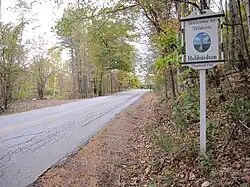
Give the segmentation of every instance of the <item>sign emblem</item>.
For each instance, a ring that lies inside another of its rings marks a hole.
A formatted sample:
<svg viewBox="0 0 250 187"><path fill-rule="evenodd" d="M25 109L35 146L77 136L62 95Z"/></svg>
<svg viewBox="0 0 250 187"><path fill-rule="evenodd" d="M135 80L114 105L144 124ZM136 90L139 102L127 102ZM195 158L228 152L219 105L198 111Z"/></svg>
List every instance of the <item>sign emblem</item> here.
<svg viewBox="0 0 250 187"><path fill-rule="evenodd" d="M194 48L199 52L205 52L210 48L211 44L211 40L210 36L206 33L204 32L200 32L202 33L197 34L194 39L193 42Z"/></svg>

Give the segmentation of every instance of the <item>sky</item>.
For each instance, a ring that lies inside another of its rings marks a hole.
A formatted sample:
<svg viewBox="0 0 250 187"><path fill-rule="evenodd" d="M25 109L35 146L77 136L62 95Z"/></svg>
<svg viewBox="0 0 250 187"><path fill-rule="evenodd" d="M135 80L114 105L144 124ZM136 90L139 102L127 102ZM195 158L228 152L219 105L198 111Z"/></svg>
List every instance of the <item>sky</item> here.
<svg viewBox="0 0 250 187"><path fill-rule="evenodd" d="M26 40L32 39L36 39L40 36L46 41L46 45L45 48L48 49L51 47L55 46L58 42L58 40L56 34L52 32L51 28L55 25L56 21L60 19L62 17L64 8L66 8L67 4L75 0L63 0L64 4L59 7L51 0L43 0L41 4L35 4L32 9L31 13L27 13L26 16L29 18L37 19L37 21L27 26L26 27L23 38ZM10 7L14 7L16 0L2 0L2 13L1 18L2 16L2 21L6 23L11 22L17 23L18 14L11 11ZM141 44L134 42L133 43L139 51L143 56L147 54L148 48L146 44ZM62 58L65 60L69 59L69 56L65 50L63 54L62 53ZM218 10L215 5L214 9ZM33 0L27 0L28 2L30 1L31 2ZM218 2L218 0L214 1Z"/></svg>
<svg viewBox="0 0 250 187"><path fill-rule="evenodd" d="M32 12L28 14L25 15L30 18L37 19L37 21L33 23L26 27L23 38L25 40L38 38L38 36L42 36L42 37L47 43L46 48L48 49L53 46L57 44L58 40L55 33L54 34L50 28L54 26L56 21L62 17L64 8L66 8L67 4L71 1L74 1L72 0L64 0L64 5L57 7L56 4L49 0L44 0L42 4L37 4L32 8ZM6 23L10 22L17 23L18 14L11 11L9 7L13 7L15 4L16 0L2 0L2 21ZM147 46L142 44L139 44L135 42L131 43L136 46L136 48L140 51L146 51ZM63 59L68 59L68 56L65 52L63 55ZM31 0L26 0L29 1L33 1Z"/></svg>
<svg viewBox="0 0 250 187"><path fill-rule="evenodd" d="M51 1L47 0L48 1L44 1L41 5L36 3L32 9L31 13L26 13L26 17L36 19L38 20L32 23L27 26L24 32L24 37L23 35L24 40L34 39L38 39L38 36L42 36L42 37L46 42L46 48L48 49L56 45L58 41L56 34L52 32L51 27L53 27L54 26L56 21L61 18L63 14L63 10L67 4L70 0L64 0L65 4L64 6L58 7L57 8L56 4ZM2 0L2 21L6 23L12 22L13 23L17 23L18 13L15 13L9 8L14 6L16 1L17 0ZM68 58L67 54L64 54L64 58Z"/></svg>
<svg viewBox="0 0 250 187"><path fill-rule="evenodd" d="M26 28L25 36L24 36L26 39L33 38L39 35L43 36L45 40L49 41L48 42L48 46L53 46L57 41L55 33L51 32L51 27L55 25L56 20L60 19L61 18L63 14L63 10L71 0L64 0L64 5L59 7L56 6L56 4L49 0L44 0L42 4L41 5L37 4L33 7L32 12L32 13L27 15L31 18L39 19L38 20L38 21L30 25ZM16 20L18 16L9 9L9 7L13 7L16 1L17 0L2 0L2 21L5 22L16 22ZM32 30L32 28L37 26L41 26L40 27L35 29L36 30ZM28 0L26 1L30 1L32 0Z"/></svg>

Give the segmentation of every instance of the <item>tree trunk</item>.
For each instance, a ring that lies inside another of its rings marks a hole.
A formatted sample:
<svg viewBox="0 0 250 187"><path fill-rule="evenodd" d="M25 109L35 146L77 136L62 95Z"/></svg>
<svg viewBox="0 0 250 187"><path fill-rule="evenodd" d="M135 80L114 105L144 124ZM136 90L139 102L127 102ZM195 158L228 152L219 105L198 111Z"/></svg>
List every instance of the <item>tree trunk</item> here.
<svg viewBox="0 0 250 187"><path fill-rule="evenodd" d="M113 91L113 82L112 69L110 72L110 92L112 95Z"/></svg>
<svg viewBox="0 0 250 187"><path fill-rule="evenodd" d="M75 63L74 50L72 46L70 51L71 55L71 71L72 75L73 89L73 95L75 96L73 96L75 99L77 94L76 89L76 81L77 81L76 77L76 73L75 68L76 70Z"/></svg>
<svg viewBox="0 0 250 187"><path fill-rule="evenodd" d="M17 99L18 100L20 100L20 99L22 95L21 87L22 81L18 83L17 96L16 100Z"/></svg>
<svg viewBox="0 0 250 187"><path fill-rule="evenodd" d="M231 50L230 55L231 53L231 59L233 64L232 64L234 67L235 59L235 12L232 0L229 0L230 17L230 19L232 26L232 30L231 45Z"/></svg>
<svg viewBox="0 0 250 187"><path fill-rule="evenodd" d="M169 63L170 69L170 74L171 82L172 96L174 98L176 98L175 83L174 81L173 68L171 63Z"/></svg>
<svg viewBox="0 0 250 187"><path fill-rule="evenodd" d="M103 67L100 74L99 88L99 96L103 96L103 74L104 76Z"/></svg>
<svg viewBox="0 0 250 187"><path fill-rule="evenodd" d="M246 6L247 18L247 22L248 24L247 23L248 27L248 40L250 40L250 0L246 0Z"/></svg>
<svg viewBox="0 0 250 187"><path fill-rule="evenodd" d="M3 92L3 100L4 110L7 110L8 108L9 101L10 99L11 89L10 85L11 87L11 84L9 80L9 76L7 74L4 79L5 80L5 84Z"/></svg>
<svg viewBox="0 0 250 187"><path fill-rule="evenodd" d="M164 74L164 78L165 92L165 98L168 99L168 81L167 74L166 70Z"/></svg>
<svg viewBox="0 0 250 187"><path fill-rule="evenodd" d="M2 21L2 0L0 0L0 21Z"/></svg>
<svg viewBox="0 0 250 187"><path fill-rule="evenodd" d="M9 90L9 86L7 82L5 89L4 100L4 110L7 110L8 108L8 100Z"/></svg>
<svg viewBox="0 0 250 187"><path fill-rule="evenodd" d="M38 99L43 100L44 98L44 94L45 84L41 82L39 83L37 83L37 89L38 95Z"/></svg>
<svg viewBox="0 0 250 187"><path fill-rule="evenodd" d="M9 85L8 96L8 102L11 103L13 102L13 93L12 95L13 91L13 83L14 85L13 80L10 80L8 84Z"/></svg>
<svg viewBox="0 0 250 187"><path fill-rule="evenodd" d="M231 61L231 53L230 48L229 33L229 25L228 27L229 22L228 11L225 11L225 21L227 25L226 26L226 33L225 48L224 52L225 54L226 60L229 60L229 62ZM226 63L225 66L226 71L230 70L231 68L231 67L230 63L229 63ZM225 0L225 7L229 7L228 6L227 0Z"/></svg>
<svg viewBox="0 0 250 187"><path fill-rule="evenodd" d="M207 4L208 6L207 1L208 0L200 0L200 5L202 10L207 9Z"/></svg>
<svg viewBox="0 0 250 187"><path fill-rule="evenodd" d="M0 110L1 112L5 112L4 108L1 106L0 105Z"/></svg>
<svg viewBox="0 0 250 187"><path fill-rule="evenodd" d="M175 68L177 69L177 82L176 80L177 88L176 86L177 90L177 94L179 95L180 92L182 92L182 84L180 78L182 70L182 69L181 65L180 67ZM175 4L177 13L177 17L179 21L181 16L181 11L180 2L177 1ZM179 24L179 27L177 35L177 39L180 44L181 42L181 24ZM177 54L177 58L176 56L178 62L181 62L181 59L179 58L179 54Z"/></svg>
<svg viewBox="0 0 250 187"><path fill-rule="evenodd" d="M56 75L54 78L53 91L53 97L55 97L56 93Z"/></svg>
<svg viewBox="0 0 250 187"><path fill-rule="evenodd" d="M83 78L83 82L84 96L86 98L88 98L88 80L87 75L84 75Z"/></svg>
<svg viewBox="0 0 250 187"><path fill-rule="evenodd" d="M63 91L63 76L61 71L60 78L60 94L62 97Z"/></svg>
<svg viewBox="0 0 250 187"><path fill-rule="evenodd" d="M245 35L245 30L243 22L243 18L241 10L241 4L240 0L237 0L238 9L239 21L241 23L240 27L241 25L241 36L240 34L241 40L244 44L247 57L247 62L246 66L249 68L250 67L249 63L250 65L250 57L248 48L246 34Z"/></svg>

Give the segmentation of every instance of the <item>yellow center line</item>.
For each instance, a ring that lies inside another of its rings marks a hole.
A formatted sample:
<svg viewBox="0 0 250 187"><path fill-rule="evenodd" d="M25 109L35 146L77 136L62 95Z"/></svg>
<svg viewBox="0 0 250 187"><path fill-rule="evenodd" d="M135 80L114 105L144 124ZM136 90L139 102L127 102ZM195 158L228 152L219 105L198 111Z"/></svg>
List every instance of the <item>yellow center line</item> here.
<svg viewBox="0 0 250 187"><path fill-rule="evenodd" d="M60 114L57 114L45 117L38 120L36 120L26 123L19 124L11 126L6 127L4 128L0 128L0 133L1 133L17 129L18 128L25 127L37 124L37 123L44 122L42 121L53 119L57 117L62 116L66 114L68 114L72 112L80 109L84 107L79 107L81 108L77 108L69 111L58 113Z"/></svg>

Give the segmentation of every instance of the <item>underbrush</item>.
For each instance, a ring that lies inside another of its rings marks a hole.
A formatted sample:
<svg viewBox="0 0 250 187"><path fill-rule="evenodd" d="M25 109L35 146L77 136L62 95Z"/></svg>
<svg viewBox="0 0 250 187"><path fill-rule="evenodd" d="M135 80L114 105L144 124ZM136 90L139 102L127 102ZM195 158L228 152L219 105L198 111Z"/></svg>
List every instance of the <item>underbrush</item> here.
<svg viewBox="0 0 250 187"><path fill-rule="evenodd" d="M195 89L190 89L183 93L173 102L169 101L167 102L160 99L155 106L155 121L147 125L146 130L146 134L153 143L154 147L158 155L154 156L154 160L158 160L164 158L160 168L156 167L151 169L152 171L149 176L148 186L199 186L203 185L214 186L245 186L250 185L250 101L232 92L227 92L224 96L223 94L211 89L208 94L207 123L207 153L202 155L199 151L199 92ZM224 98L222 101L222 95Z"/></svg>

